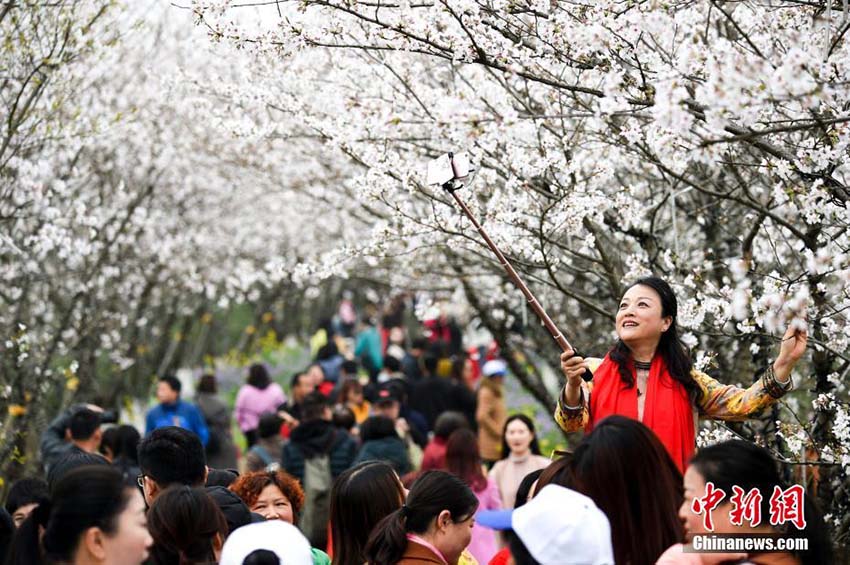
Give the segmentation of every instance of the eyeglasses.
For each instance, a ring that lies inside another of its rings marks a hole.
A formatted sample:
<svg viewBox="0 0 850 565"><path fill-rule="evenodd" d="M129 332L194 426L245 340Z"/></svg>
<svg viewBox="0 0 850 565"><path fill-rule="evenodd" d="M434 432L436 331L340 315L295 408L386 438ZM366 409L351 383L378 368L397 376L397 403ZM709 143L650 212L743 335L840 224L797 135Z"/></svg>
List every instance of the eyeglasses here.
<svg viewBox="0 0 850 565"><path fill-rule="evenodd" d="M139 475L138 475L136 480L137 484L140 488L144 488L144 480L146 476L145 474L141 474Z"/></svg>

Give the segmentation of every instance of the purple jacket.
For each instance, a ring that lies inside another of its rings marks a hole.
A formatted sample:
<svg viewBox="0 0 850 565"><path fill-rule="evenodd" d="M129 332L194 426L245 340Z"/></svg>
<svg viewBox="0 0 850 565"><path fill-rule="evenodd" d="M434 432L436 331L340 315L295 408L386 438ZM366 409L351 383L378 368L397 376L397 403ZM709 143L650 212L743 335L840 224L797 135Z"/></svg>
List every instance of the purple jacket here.
<svg viewBox="0 0 850 565"><path fill-rule="evenodd" d="M260 389L248 384L242 386L238 392L235 404L234 416L240 428L243 432L257 429L261 415L268 412L276 412L278 406L286 401L286 396L278 383L271 383L264 389Z"/></svg>

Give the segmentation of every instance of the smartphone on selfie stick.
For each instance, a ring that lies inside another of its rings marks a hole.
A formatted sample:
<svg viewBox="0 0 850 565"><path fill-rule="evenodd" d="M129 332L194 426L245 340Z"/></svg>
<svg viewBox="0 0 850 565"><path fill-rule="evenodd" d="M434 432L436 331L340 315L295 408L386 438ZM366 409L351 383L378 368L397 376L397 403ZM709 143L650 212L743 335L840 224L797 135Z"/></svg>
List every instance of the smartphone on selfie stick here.
<svg viewBox="0 0 850 565"><path fill-rule="evenodd" d="M469 219L495 255L511 280L523 294L533 310L556 342L564 352L572 351L578 356L578 351L570 344L549 316L536 298L507 259L474 216L464 201L458 196L457 191L470 181L470 175L473 171L467 154L449 152L429 162L427 172L427 184L440 186L450 194L463 212ZM588 368L583 376L584 381L592 380L592 374Z"/></svg>

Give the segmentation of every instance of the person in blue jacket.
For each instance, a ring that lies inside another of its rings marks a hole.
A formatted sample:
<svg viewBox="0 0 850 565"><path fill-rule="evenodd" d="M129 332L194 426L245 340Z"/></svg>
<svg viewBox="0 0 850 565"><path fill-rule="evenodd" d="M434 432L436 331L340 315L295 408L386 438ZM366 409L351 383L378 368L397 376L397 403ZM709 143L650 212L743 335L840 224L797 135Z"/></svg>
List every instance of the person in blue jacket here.
<svg viewBox="0 0 850 565"><path fill-rule="evenodd" d="M175 376L162 376L157 383L156 396L160 404L150 410L146 418L146 430L145 435L149 435L153 430L161 427L174 426L183 428L196 433L205 447L209 438L209 432L204 419L198 408L192 404L180 399L181 383Z"/></svg>

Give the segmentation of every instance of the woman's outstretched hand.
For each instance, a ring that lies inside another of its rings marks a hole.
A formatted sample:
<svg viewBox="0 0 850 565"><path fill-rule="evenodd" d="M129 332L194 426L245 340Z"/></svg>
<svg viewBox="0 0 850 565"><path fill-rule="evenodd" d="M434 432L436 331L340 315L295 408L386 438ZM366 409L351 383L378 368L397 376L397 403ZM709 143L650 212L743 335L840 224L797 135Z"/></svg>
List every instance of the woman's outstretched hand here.
<svg viewBox="0 0 850 565"><path fill-rule="evenodd" d="M571 350L561 354L560 358L562 371L567 379L567 382L564 393L564 399L567 405L572 406L577 406L581 401L581 389L582 377L588 368L587 364L582 357L575 355L575 351Z"/></svg>
<svg viewBox="0 0 850 565"><path fill-rule="evenodd" d="M798 328L792 322L787 329L782 339L779 355L773 365L774 371L778 381L783 382L787 382L790 377L791 371L805 352L808 338L807 330Z"/></svg>

